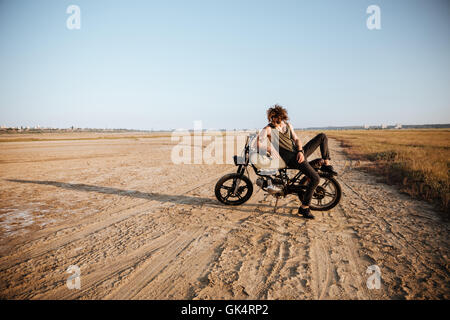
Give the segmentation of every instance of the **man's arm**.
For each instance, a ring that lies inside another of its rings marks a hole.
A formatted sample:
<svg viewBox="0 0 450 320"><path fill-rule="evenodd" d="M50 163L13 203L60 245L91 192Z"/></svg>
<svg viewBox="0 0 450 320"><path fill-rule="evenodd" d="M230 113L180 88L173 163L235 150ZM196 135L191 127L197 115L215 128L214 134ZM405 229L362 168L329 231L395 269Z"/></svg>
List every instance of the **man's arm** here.
<svg viewBox="0 0 450 320"><path fill-rule="evenodd" d="M302 150L302 145L300 140L296 134L291 124L292 123L288 123L289 128L291 132L292 139L293 139L298 150Z"/></svg>
<svg viewBox="0 0 450 320"><path fill-rule="evenodd" d="M291 124L292 123L288 123L289 128L291 132L292 139L293 139L296 146L299 151L297 155L297 161L300 163L304 161L305 159L303 152L302 145L300 140L296 134Z"/></svg>
<svg viewBox="0 0 450 320"><path fill-rule="evenodd" d="M261 155L261 146L263 150L265 149L268 155L275 159L281 159L281 157L277 151L276 148L272 148L271 137L271 130L272 130L270 126L266 126L260 133L257 138L257 143L258 151Z"/></svg>
<svg viewBox="0 0 450 320"><path fill-rule="evenodd" d="M261 148L266 149L267 153L271 154L271 128L268 126L267 126L263 128L257 137L257 144L258 152L260 152Z"/></svg>

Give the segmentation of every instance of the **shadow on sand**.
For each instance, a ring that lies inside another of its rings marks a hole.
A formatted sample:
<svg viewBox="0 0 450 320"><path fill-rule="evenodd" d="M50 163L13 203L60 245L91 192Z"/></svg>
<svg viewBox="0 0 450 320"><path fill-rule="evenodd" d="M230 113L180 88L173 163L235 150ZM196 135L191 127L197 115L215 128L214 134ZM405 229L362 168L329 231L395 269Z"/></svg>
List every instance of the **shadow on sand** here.
<svg viewBox="0 0 450 320"><path fill-rule="evenodd" d="M4 179L7 181L21 183L48 185L64 189L88 192L93 192L138 198L142 199L153 200L163 203L168 203L194 205L204 206L235 211L250 212L260 211L262 213L270 213L282 216L295 217L301 218L299 216L271 211L263 211L258 208L265 207L273 208L273 206L269 204L253 204L249 203L238 206L229 206L223 205L216 200L215 199L184 195L169 195L157 193L136 191L134 190L127 190L110 187L106 187L84 184L77 184L52 181L27 180L15 179ZM283 205L278 207L278 209L291 209L295 212L298 207L288 207Z"/></svg>

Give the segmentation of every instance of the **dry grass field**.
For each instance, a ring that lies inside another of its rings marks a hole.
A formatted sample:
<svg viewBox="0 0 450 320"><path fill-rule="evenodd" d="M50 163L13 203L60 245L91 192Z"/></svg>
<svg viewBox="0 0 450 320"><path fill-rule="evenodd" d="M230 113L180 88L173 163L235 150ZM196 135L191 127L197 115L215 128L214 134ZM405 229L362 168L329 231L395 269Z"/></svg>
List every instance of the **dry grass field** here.
<svg viewBox="0 0 450 320"><path fill-rule="evenodd" d="M107 135L81 134L8 136L1 138L14 140L0 143L0 299L337 299L450 299L449 224L438 215L432 205L400 193L395 187L375 182L373 176L356 168L338 141L330 139L331 153L343 194L340 204L328 212L315 212L316 220L306 220L297 214L299 200L293 195L281 199L274 211L274 198L266 198L256 185L251 200L240 206L224 206L215 199L214 186L220 177L237 169L231 164L176 164L171 161L171 153L176 143L169 138L136 133ZM66 284L70 275L67 271L74 264L80 269L80 289L71 288ZM380 286L374 288L367 285L374 264L380 269ZM313 137L311 132L299 132L303 142ZM249 176L254 183L255 174Z"/></svg>
<svg viewBox="0 0 450 320"><path fill-rule="evenodd" d="M430 129L422 129L420 130L387 130L327 131L328 136L341 140L349 157L355 159L368 160L372 162L365 166L373 172L380 173L387 178L386 182L398 184L406 192L418 198L437 202L438 206L449 214L450 188L449 172L450 168L450 130Z"/></svg>

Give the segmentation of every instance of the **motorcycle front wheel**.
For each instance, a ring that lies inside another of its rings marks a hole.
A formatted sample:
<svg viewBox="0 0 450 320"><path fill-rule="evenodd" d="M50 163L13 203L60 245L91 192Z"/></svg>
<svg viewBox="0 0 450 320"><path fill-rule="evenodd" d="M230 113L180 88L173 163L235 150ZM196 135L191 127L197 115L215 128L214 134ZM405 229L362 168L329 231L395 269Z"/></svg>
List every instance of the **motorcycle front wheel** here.
<svg viewBox="0 0 450 320"><path fill-rule="evenodd" d="M253 190L253 184L247 176L236 173L232 173L224 176L216 183L215 190L215 194L217 199L222 203L228 205L239 205L244 203L251 197Z"/></svg>

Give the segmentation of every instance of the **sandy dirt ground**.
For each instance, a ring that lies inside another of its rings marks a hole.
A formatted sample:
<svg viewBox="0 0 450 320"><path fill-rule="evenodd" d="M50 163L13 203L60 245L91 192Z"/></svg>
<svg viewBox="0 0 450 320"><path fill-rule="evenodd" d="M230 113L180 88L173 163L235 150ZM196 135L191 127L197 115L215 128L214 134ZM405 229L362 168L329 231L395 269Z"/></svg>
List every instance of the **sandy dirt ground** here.
<svg viewBox="0 0 450 320"><path fill-rule="evenodd" d="M236 207L222 206L214 197L214 185L222 175L235 171L232 165L175 165L169 160L173 144L169 138L130 138L132 139L13 142L0 143L0 298L13 299L450 299L449 264L449 225L426 203L414 200L364 173L346 159L338 143L331 140L332 155L343 191L341 203L330 212L315 212L316 220L308 221L297 215L298 201L295 196L289 196L279 202L279 208L274 212L274 200L264 201L264 193L255 185L253 196L246 204ZM67 268L73 264L80 268L81 289L69 289ZM369 289L366 282L373 274L367 273L368 266L378 265L381 281L379 289ZM304 141L313 136L303 136Z"/></svg>

